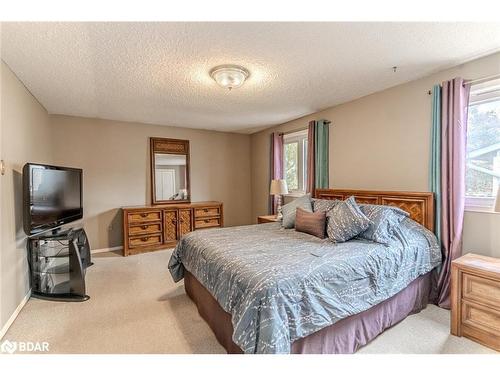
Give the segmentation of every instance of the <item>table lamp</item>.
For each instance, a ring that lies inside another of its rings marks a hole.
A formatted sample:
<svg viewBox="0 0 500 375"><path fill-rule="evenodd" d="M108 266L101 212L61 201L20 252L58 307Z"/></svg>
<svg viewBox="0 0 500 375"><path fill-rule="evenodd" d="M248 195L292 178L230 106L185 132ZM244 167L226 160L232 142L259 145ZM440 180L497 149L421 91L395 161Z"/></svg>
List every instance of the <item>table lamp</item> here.
<svg viewBox="0 0 500 375"><path fill-rule="evenodd" d="M281 217L281 196L284 194L288 194L288 190L286 181L282 179L273 179L271 182L270 191L270 195L273 195L277 197L277 216L279 220Z"/></svg>

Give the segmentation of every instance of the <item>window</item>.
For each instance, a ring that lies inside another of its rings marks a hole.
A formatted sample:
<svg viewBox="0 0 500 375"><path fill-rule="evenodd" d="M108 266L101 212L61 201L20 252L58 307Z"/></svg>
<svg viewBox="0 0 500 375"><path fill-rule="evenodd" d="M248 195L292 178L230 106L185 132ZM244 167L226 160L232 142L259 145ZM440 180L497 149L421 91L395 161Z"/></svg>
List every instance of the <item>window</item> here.
<svg viewBox="0 0 500 375"><path fill-rule="evenodd" d="M492 209L500 181L500 79L472 86L471 90L468 117L467 142L466 177L466 205L467 209L487 210Z"/></svg>
<svg viewBox="0 0 500 375"><path fill-rule="evenodd" d="M304 193L306 189L307 173L307 144L308 140L307 137L308 133L307 130L291 133L284 135L284 153L283 162L284 178L286 181L290 193Z"/></svg>

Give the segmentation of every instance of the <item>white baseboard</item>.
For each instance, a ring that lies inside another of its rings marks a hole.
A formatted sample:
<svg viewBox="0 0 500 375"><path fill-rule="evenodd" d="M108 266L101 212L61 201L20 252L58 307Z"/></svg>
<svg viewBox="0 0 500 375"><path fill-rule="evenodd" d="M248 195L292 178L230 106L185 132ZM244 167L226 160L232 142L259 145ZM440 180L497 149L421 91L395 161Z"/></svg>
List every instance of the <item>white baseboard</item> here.
<svg viewBox="0 0 500 375"><path fill-rule="evenodd" d="M2 328L1 327L0 334L0 340L1 340L15 320L22 309L28 301L31 295L31 288L19 304L8 320Z"/></svg>
<svg viewBox="0 0 500 375"><path fill-rule="evenodd" d="M118 250L122 250L123 248L123 246L115 246L117 247L103 248L99 249L95 249L91 250L91 254L95 254L99 253L110 252Z"/></svg>

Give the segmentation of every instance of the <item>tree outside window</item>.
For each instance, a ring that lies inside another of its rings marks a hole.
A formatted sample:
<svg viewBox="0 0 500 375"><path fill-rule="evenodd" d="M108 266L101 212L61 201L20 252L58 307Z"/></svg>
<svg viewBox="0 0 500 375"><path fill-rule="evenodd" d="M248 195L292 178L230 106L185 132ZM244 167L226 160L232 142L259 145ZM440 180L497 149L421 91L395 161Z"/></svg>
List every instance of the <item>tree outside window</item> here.
<svg viewBox="0 0 500 375"><path fill-rule="evenodd" d="M472 88L468 116L467 143L466 178L466 203L468 208L488 209L492 207L498 188L500 180L500 80L497 85L495 82Z"/></svg>
<svg viewBox="0 0 500 375"><path fill-rule="evenodd" d="M284 155L283 159L284 179L286 180L289 191L293 193L305 193L307 174L307 130L285 134L284 139Z"/></svg>

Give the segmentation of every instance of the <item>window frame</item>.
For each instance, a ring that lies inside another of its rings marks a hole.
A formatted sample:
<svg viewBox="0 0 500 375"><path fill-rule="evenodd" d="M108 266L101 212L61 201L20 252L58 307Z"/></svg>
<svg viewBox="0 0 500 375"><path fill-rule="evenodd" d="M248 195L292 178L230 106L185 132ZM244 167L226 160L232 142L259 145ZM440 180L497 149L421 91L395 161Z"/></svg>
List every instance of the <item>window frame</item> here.
<svg viewBox="0 0 500 375"><path fill-rule="evenodd" d="M285 149L286 144L298 143L297 162L297 171L298 189L289 189L289 195L302 195L306 193L307 179L307 156L308 134L308 130L307 129L288 133L283 135L283 150ZM285 171L286 163L286 155L284 151L283 151L283 176L285 179L286 169Z"/></svg>
<svg viewBox="0 0 500 375"><path fill-rule="evenodd" d="M476 84L471 86L468 108L478 105L493 102L500 102L500 78ZM488 197L468 196L466 190L465 203L465 211L481 211L490 212L494 209L495 197L495 191L492 196ZM466 169L468 168L466 160ZM466 147L468 147L467 143ZM500 185L500 178L499 183Z"/></svg>

